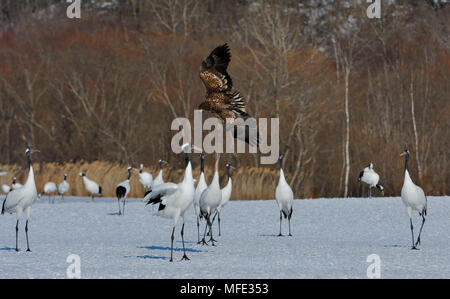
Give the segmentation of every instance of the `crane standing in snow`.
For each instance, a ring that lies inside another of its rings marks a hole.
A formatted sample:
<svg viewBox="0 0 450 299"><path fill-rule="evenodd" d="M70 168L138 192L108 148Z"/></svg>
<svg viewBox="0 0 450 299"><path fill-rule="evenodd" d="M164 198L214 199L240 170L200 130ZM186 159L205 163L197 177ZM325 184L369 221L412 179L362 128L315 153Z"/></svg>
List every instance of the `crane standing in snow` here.
<svg viewBox="0 0 450 299"><path fill-rule="evenodd" d="M368 191L369 199L371 196L371 192L372 188L377 188L382 192L384 192L384 187L378 183L380 178L378 174L374 171L373 167L373 163L369 163L369 165L363 169L360 173L358 180L358 181L366 183L368 186Z"/></svg>
<svg viewBox="0 0 450 299"><path fill-rule="evenodd" d="M208 245L205 240L207 228L209 226L210 240L213 247L215 241L213 237L211 216L215 213L222 200L222 193L220 188L219 179L219 174L218 172L220 155L216 153L215 158L215 170L213 178L210 185L202 192L199 202L200 208L200 212L202 217L206 218L206 224L203 238L200 242L204 245Z"/></svg>
<svg viewBox="0 0 450 299"><path fill-rule="evenodd" d="M173 227L171 237L171 255L170 262L173 262L173 244L175 228L180 217L184 218L181 233L184 254L181 260L189 260L186 254L184 239L184 228L187 212L194 199L195 190L191 163L189 158L189 154L191 147L188 142L181 147L184 153L184 158L186 166L184 178L182 182L178 184L170 183L164 183L154 187L152 187L151 191L144 197L144 201L148 204L159 204L158 211L155 215L173 219Z"/></svg>
<svg viewBox="0 0 450 299"><path fill-rule="evenodd" d="M200 208L199 203L202 192L207 188L207 186L204 173L204 162L205 158L204 154L200 154L201 166L201 171L198 183L197 184L195 191L194 200L194 209L196 216L197 220L198 238L198 245L201 241L200 240Z"/></svg>
<svg viewBox="0 0 450 299"><path fill-rule="evenodd" d="M53 197L51 198L51 202L54 203L54 193L57 191L57 187L55 183L53 182L49 182L45 183L43 191L40 195L41 197L43 194L47 194L49 197L49 202L50 200L50 195L52 195L53 193Z"/></svg>
<svg viewBox="0 0 450 299"><path fill-rule="evenodd" d="M423 226L425 222L425 217L427 214L427 198L422 188L414 184L409 174L408 169L408 162L410 154L408 150L404 149L406 150L400 155L405 157L405 168L404 181L403 186L401 192L401 197L403 202L407 209L408 214L410 219L410 224L412 239L412 249L416 250L418 245L420 244L420 238ZM422 223L416 243L414 243L414 234L412 220L412 210L416 210L422 218Z"/></svg>
<svg viewBox="0 0 450 299"><path fill-rule="evenodd" d="M290 220L292 216L293 208L293 196L294 198L293 192L291 188L286 181L285 178L282 166L283 162L283 155L280 155L279 159L280 175L279 181L275 193L275 198L280 210L280 232L278 236L282 236L281 227L283 214L285 218L288 218L289 228L289 236L293 236L291 234Z"/></svg>
<svg viewBox="0 0 450 299"><path fill-rule="evenodd" d="M127 179L116 186L116 195L118 200L119 210L119 215L123 214L124 215L126 199L130 191L130 183L131 171L135 168L131 167L127 168L128 175ZM123 213L121 212L120 207L120 199L123 198Z"/></svg>
<svg viewBox="0 0 450 299"><path fill-rule="evenodd" d="M219 236L221 236L220 219L220 214L222 209L229 201L231 197L232 189L232 181L230 172L230 168L234 168L231 164L227 163L226 166L226 170L228 179L227 184L224 188L221 189L222 197L220 204L217 209L215 216L213 218L212 222L213 224L216 217L217 216L218 218Z"/></svg>
<svg viewBox="0 0 450 299"><path fill-rule="evenodd" d="M102 187L100 186L95 182L94 181L87 178L84 172L81 172L80 175L81 176L86 190L91 194L91 198L92 200L94 199L94 195L98 195L102 196Z"/></svg>
<svg viewBox="0 0 450 299"><path fill-rule="evenodd" d="M140 164L139 179L139 181L142 185L144 189L144 193L145 192L149 189L150 189L153 183L153 178L152 174L148 172L143 170L144 166L143 164Z"/></svg>
<svg viewBox="0 0 450 299"><path fill-rule="evenodd" d="M58 185L58 193L61 195L61 199L64 200L64 194L70 189L70 185L67 181L68 174L64 174L64 178L62 182Z"/></svg>
<svg viewBox="0 0 450 299"><path fill-rule="evenodd" d="M34 171L32 165L31 156L33 152L38 152L38 150L32 150L28 147L25 152L26 154L27 165L29 170L28 177L25 184L21 188L15 189L10 191L3 202L1 214L8 213L16 213L16 251L19 251L18 246L18 233L19 219L24 211L26 215L26 222L25 229L27 244L27 251L31 251L30 249L28 235L28 224L31 212L31 208L37 198L37 193L35 181L34 176Z"/></svg>

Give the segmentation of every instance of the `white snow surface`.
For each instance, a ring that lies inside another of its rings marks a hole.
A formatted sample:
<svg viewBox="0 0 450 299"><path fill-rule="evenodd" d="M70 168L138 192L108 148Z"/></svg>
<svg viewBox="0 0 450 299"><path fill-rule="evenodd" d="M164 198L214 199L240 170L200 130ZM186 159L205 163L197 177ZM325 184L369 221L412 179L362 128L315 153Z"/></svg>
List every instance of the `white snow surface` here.
<svg viewBox="0 0 450 299"><path fill-rule="evenodd" d="M68 197L62 202L57 200L54 205L42 199L33 206L29 226L30 245L32 252L26 252L25 219L21 220L19 227L19 252L15 252L15 215L0 215L0 278L66 278L66 271L72 262L65 261L70 254L76 254L80 256L81 278L367 278L367 270L371 262L366 262L368 255L377 254L381 260L381 278L450 278L450 196L428 197L428 216L422 233L420 250L411 250L411 236L406 208L399 197L294 200L292 223L292 236L277 237L279 226L279 210L274 200L264 201L230 201L221 214L222 237L217 236L217 220L213 226L214 237L218 240L217 247L198 245L196 221L193 210L185 226L185 240L189 261L182 261L181 218L175 231L174 262L170 263L170 238L172 221L154 215L158 206L144 208L145 204L139 199L128 199L127 212L124 216L117 215L117 200L112 198L97 198L93 201L86 198ZM414 212L415 239L420 227L420 217ZM287 221L283 220L283 234L287 234ZM205 223L201 222L201 234Z"/></svg>

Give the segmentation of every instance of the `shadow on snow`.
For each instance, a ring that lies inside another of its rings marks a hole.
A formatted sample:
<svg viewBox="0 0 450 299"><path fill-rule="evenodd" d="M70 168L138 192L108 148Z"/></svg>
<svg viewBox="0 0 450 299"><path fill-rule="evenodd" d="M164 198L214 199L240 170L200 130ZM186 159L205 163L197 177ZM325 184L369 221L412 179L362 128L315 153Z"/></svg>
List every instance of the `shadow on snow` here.
<svg viewBox="0 0 450 299"><path fill-rule="evenodd" d="M165 250L170 251L171 249L170 247L156 246L141 246L137 248L139 248L151 250ZM205 251L201 250L190 248L186 248L186 252L203 252ZM173 250L176 251L183 251L183 248L175 248L174 246Z"/></svg>

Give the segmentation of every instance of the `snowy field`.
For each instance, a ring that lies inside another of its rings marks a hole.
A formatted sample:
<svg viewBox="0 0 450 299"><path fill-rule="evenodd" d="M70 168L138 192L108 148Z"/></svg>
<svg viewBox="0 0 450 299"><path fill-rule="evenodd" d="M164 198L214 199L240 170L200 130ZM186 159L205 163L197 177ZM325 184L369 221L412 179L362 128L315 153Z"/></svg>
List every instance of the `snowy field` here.
<svg viewBox="0 0 450 299"><path fill-rule="evenodd" d="M66 261L69 254L77 254L81 259L81 278L365 278L369 264L366 260L369 255L376 254L381 258L381 278L450 278L450 197L428 197L428 215L422 235L420 249L416 251L411 250L411 237L407 213L400 198L364 198L295 200L292 222L293 237L277 237L279 226L279 211L274 201L232 201L224 209L222 215L222 236L217 238L217 247L197 245L197 229L193 210L185 228L186 251L191 261L181 261L182 247L180 234L181 222L177 226L174 245L174 262L169 264L170 248L171 220L154 216L154 207L144 208L144 204L136 199L128 202L124 216L117 216L117 200L105 198L92 200L84 198L66 198L65 202L56 201L53 205L45 198L34 205L29 226L30 245L32 252L27 252L24 228L25 220L20 221L19 242L20 253L15 252L15 215L0 215L0 278L66 278L66 268L71 264ZM420 217L415 213L415 238L420 227ZM283 233L287 233L287 222L283 222ZM217 233L217 222L213 230Z"/></svg>

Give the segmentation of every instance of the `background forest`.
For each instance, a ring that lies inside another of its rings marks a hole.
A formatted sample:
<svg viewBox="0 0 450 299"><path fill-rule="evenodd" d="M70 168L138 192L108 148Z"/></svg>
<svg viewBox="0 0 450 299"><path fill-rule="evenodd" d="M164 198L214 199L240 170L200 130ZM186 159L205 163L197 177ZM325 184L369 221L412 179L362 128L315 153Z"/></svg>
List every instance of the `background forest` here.
<svg viewBox="0 0 450 299"><path fill-rule="evenodd" d="M105 195L112 195L116 184L126 178L126 166L143 164L156 176L158 159L170 161L164 179L178 181L182 173L182 159L171 152L170 143L173 133L169 127L175 117L193 118L193 111L204 98L205 89L198 75L200 63L215 46L227 42L231 48L232 60L229 70L235 87L243 95L252 117L280 117L280 148L285 157L285 172L297 198L361 196L358 173L372 161L385 189L385 195L399 195L403 181L403 159L398 156L406 146L411 152L410 168L413 179L429 195L449 194L449 171L448 162L450 143L449 123L450 91L450 6L444 1L382 1L381 19L369 19L366 14L367 1L211 0L82 0L82 19L69 19L66 15L67 2L60 0L0 0L0 165L0 170L10 170L8 176L0 178L0 183L9 183L13 175L23 182L27 175L25 169L25 140L41 151L35 157L38 191L48 179L60 183L63 172L68 172L73 194L85 194L78 174L81 170L104 186ZM237 166L233 183L233 199L273 199L278 176L277 165L258 165L258 155L223 155L222 164L228 161ZM143 196L134 175L132 196ZM198 176L199 159L195 154L192 159ZM212 168L213 156L207 158L207 167ZM213 173L207 170L208 181Z"/></svg>

